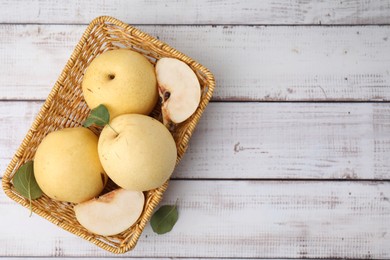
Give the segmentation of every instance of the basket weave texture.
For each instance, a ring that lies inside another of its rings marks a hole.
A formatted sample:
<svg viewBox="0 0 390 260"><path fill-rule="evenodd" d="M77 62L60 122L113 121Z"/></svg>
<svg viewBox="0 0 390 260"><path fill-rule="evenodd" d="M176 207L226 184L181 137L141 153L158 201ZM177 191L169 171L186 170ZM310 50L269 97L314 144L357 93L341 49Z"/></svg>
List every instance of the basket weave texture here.
<svg viewBox="0 0 390 260"><path fill-rule="evenodd" d="M13 187L12 178L19 167L29 160L33 160L37 147L45 136L50 132L64 128L81 126L90 111L83 98L81 84L85 70L92 60L98 55L109 50L123 48L134 50L144 55L154 64L159 59L163 57L170 57L180 59L191 67L198 77L202 89L201 102L195 113L186 121L178 125L172 126L171 131L176 142L178 154L177 163L179 163L187 148L192 134L198 122L212 95L215 85L214 77L205 67L161 41L144 33L137 29L111 17L103 16L95 19L90 23L76 47L60 76L42 107L23 141L7 168L2 180L3 189L10 198L27 208L30 206L29 201L20 195ZM115 236L101 236L89 232L78 223L75 217L72 203L55 201L44 195L39 199L32 201L32 209L34 213L43 217L62 228L87 240L104 249L113 253L124 253L134 248L144 228L161 199L168 185L168 180L164 185L154 190L145 192L145 205L142 215L131 228ZM150 115L161 121L160 102ZM103 192L107 192L116 188L115 184L110 182ZM92 127L91 130L99 135L101 129Z"/></svg>

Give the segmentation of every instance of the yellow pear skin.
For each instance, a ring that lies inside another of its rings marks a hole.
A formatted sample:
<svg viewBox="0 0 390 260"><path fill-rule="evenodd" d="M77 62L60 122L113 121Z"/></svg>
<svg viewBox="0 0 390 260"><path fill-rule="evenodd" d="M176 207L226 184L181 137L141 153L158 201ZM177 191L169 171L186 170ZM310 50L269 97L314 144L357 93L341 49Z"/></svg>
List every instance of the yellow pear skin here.
<svg viewBox="0 0 390 260"><path fill-rule="evenodd" d="M38 146L34 160L34 172L37 183L45 194L51 198L56 200L77 203L86 201L99 195L103 189L107 181L107 177L99 160L97 149L98 143L98 138L91 130L81 127L75 128L67 128L49 133Z"/></svg>
<svg viewBox="0 0 390 260"><path fill-rule="evenodd" d="M98 151L101 162L107 174L116 184L125 189L137 191L145 191L157 188L163 184L171 175L175 167L177 155L176 144L171 134L164 125L157 120L148 116L136 114L127 114L116 117L112 120L110 124L113 129L107 126L103 129L99 138Z"/></svg>
<svg viewBox="0 0 390 260"><path fill-rule="evenodd" d="M93 109L102 104L108 108L111 119L122 114L132 113L143 114L147 115L152 111L158 100L157 81L153 65L142 55L134 51L122 49L108 51L96 57L87 68L82 83L82 87L84 98L90 109Z"/></svg>

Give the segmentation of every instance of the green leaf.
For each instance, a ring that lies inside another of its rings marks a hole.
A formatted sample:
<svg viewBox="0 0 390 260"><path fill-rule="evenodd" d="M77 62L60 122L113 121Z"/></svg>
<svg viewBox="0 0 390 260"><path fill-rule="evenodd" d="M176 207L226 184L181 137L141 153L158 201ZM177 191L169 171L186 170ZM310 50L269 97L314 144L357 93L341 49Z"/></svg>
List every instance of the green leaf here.
<svg viewBox="0 0 390 260"><path fill-rule="evenodd" d="M42 191L38 185L35 178L33 168L33 161L28 161L20 167L13 177L13 183L15 188L20 194L26 198L33 199L31 200L37 199L43 195Z"/></svg>
<svg viewBox="0 0 390 260"><path fill-rule="evenodd" d="M154 232L158 234L164 234L172 230L173 226L174 226L178 219L178 213L177 206L175 205L164 205L159 208L154 214L151 219L151 225Z"/></svg>
<svg viewBox="0 0 390 260"><path fill-rule="evenodd" d="M102 104L97 107L93 109L92 110L89 116L85 121L83 124L84 127L88 127L92 125L103 126L104 126L109 123L110 117L108 109Z"/></svg>
<svg viewBox="0 0 390 260"><path fill-rule="evenodd" d="M31 199L32 201L41 197L43 193L39 186L38 185L35 178L33 168L33 161L28 161L19 168L15 174L13 178L13 184L15 188L15 190L21 194L25 198L29 199L30 205L30 210L32 211Z"/></svg>

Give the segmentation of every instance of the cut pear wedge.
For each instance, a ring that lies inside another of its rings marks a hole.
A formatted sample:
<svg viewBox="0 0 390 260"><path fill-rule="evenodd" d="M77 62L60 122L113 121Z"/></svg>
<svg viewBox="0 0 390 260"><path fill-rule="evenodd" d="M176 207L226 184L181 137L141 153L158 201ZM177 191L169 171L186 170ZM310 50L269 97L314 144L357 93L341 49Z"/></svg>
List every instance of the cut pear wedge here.
<svg viewBox="0 0 390 260"><path fill-rule="evenodd" d="M98 198L87 201L74 206L75 215L81 225L91 232L100 235L107 236L119 234L132 226L139 218L143 210L145 200L144 193L137 191L131 191L120 188L110 192Z"/></svg>
<svg viewBox="0 0 390 260"><path fill-rule="evenodd" d="M159 94L162 100L162 110L163 120L165 125L169 122L180 123L189 118L196 110L200 102L201 94L201 90L199 81L193 70L185 63L177 59L171 58L161 58L156 64L156 74Z"/></svg>

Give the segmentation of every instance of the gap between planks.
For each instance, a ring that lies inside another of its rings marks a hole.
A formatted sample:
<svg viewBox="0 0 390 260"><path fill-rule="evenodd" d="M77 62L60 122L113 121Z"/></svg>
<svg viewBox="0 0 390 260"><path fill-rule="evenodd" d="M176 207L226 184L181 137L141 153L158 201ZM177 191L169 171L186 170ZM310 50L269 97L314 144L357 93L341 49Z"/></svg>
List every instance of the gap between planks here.
<svg viewBox="0 0 390 260"><path fill-rule="evenodd" d="M375 181L381 183L383 183L390 182L390 179L356 179L358 178L350 179L326 179L324 178L320 179L298 178L195 178L184 178L172 177L171 176L170 181L244 181L242 182L250 181L273 182L278 181L283 182L303 182L301 181L308 182L319 182L317 181L326 182L371 182ZM0 182L3 177L1 175L0 177Z"/></svg>
<svg viewBox="0 0 390 260"><path fill-rule="evenodd" d="M339 101L289 101L276 101L278 100L272 101L268 100L264 101L246 100L230 100L226 101L222 100L210 100L209 104L210 103L243 103L280 103L289 104L287 103L294 104L331 104L336 103L343 104L383 104L390 103L390 99L389 101L381 101L377 100L371 101L347 101L343 100ZM45 100L46 99L0 99L0 102L42 102L42 104Z"/></svg>
<svg viewBox="0 0 390 260"><path fill-rule="evenodd" d="M390 26L390 23L383 23L367 24L363 23L359 24L319 24L321 23L315 24L309 24L311 23L305 24L287 24L289 23L283 24L250 24L228 23L198 24L190 24L192 23L184 24L156 23L151 24L133 23L127 23L130 25L135 27L156 26L178 26L195 27L206 26L217 27L221 26L236 27L240 26L249 27L287 27L285 26L292 27L352 27L358 27L381 26ZM87 27L90 23L57 23L47 22L43 23L33 22L27 22L23 23L15 22L0 22L1 25L7 25L30 26L82 26Z"/></svg>
<svg viewBox="0 0 390 260"><path fill-rule="evenodd" d="M191 257L168 257L170 258L164 257L152 257L154 258L146 257L138 257L126 256L106 257L104 256L102 257L95 256L93 257L45 257L47 256L41 257L27 256L22 258L18 257L7 257L6 259L18 260L29 259L47 259L64 260L69 259L76 260L95 259L99 259L103 258L106 260L123 259L121 258L136 260L151 260L155 259L164 260L206 260L210 259L215 260L228 260L232 259L247 260L257 259L264 260L292 260L290 259L299 260L334 260L336 259L318 258L262 258L254 257L250 258L246 257L245 258L237 257L195 257L197 258ZM380 259L370 258L370 260L378 260ZM0 256L0 260L4 258Z"/></svg>

